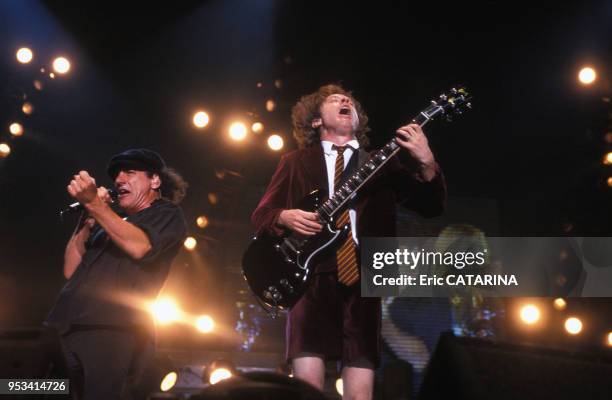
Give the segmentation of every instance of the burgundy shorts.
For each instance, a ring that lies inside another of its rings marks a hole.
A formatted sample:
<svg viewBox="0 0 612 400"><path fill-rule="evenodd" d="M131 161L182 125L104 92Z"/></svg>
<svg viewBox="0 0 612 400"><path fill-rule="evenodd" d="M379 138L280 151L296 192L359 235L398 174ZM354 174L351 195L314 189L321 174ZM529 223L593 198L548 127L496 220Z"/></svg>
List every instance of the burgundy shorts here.
<svg viewBox="0 0 612 400"><path fill-rule="evenodd" d="M315 274L307 291L289 312L286 329L287 360L304 356L316 356L328 360L341 360L344 366L375 369L379 366L381 343L381 298L361 297L359 282L349 288L337 282L337 275L335 271Z"/></svg>

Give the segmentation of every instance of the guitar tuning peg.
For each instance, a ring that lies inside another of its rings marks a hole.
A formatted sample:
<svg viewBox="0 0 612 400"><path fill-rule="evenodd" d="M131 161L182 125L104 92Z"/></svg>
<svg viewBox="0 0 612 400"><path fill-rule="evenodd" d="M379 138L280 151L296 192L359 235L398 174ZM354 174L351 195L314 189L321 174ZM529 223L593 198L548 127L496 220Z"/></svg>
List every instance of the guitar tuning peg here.
<svg viewBox="0 0 612 400"><path fill-rule="evenodd" d="M466 105L466 107L471 109L472 108L472 104L468 102Z"/></svg>
<svg viewBox="0 0 612 400"><path fill-rule="evenodd" d="M432 100L431 99L431 104L435 106L437 106L438 105L436 101Z"/></svg>
<svg viewBox="0 0 612 400"><path fill-rule="evenodd" d="M443 95L440 95L440 99L445 100L447 100L447 96L445 94L441 94Z"/></svg>
<svg viewBox="0 0 612 400"><path fill-rule="evenodd" d="M451 93L455 94L459 93L458 92L456 88L452 88L450 91Z"/></svg>

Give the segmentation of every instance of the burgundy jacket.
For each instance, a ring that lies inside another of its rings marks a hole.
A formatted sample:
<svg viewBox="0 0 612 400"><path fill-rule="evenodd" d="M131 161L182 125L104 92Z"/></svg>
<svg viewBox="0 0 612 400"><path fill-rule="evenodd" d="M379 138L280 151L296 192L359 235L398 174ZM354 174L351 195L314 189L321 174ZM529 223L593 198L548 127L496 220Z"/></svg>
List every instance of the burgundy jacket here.
<svg viewBox="0 0 612 400"><path fill-rule="evenodd" d="M437 216L443 211L446 201L446 187L443 175L437 164L435 178L428 182L423 182L418 179L415 169L408 156L400 155L406 151L402 149L360 190L353 206L357 214L357 237L396 237L396 202L427 217ZM251 217L257 234L264 232L279 236L283 234L284 230L275 225L281 210L298 208L300 200L315 189L327 188L327 175L323 149L320 142L310 147L293 151L282 157L265 193ZM368 158L368 153L362 150L353 153L353 157L350 162L359 162Z"/></svg>

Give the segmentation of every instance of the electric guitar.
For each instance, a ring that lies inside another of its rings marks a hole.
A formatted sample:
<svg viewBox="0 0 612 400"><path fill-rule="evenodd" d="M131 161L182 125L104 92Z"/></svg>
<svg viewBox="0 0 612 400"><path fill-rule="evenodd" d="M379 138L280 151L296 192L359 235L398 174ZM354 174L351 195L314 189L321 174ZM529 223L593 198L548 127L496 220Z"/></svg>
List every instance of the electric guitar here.
<svg viewBox="0 0 612 400"><path fill-rule="evenodd" d="M300 202L297 208L317 213L324 226L323 230L316 235L308 237L295 233L282 237L273 236L266 233L254 237L243 256L242 262L243 274L250 288L264 307L273 310L273 316L280 309L288 309L298 301L308 286L314 267L322 257L329 256L329 252L336 249L350 231L350 223L338 229L335 225L335 219L340 216L347 203L364 185L373 176L401 149L394 138L374 154L350 176L330 198L325 197L326 190L315 190ZM471 98L465 88L452 89L447 93L441 95L411 121L421 126L441 116L449 120L456 114L460 114L466 109L472 107L469 102Z"/></svg>

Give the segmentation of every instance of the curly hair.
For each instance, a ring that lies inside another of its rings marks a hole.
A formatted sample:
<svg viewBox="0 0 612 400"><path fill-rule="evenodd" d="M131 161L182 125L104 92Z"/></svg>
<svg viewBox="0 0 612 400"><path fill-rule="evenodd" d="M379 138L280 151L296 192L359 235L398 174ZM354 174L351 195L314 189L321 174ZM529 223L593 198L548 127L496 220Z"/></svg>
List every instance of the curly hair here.
<svg viewBox="0 0 612 400"><path fill-rule="evenodd" d="M312 127L312 121L317 118L320 118L320 108L327 97L333 94L341 94L349 97L353 102L359 118L359 124L355 133L356 137L363 149L369 145L369 140L366 134L370 131L368 124L368 118L361 105L352 95L353 94L337 84L328 84L321 87L315 92L302 97L292 108L293 137L297 140L300 149L312 146L320 141L320 134L318 130Z"/></svg>
<svg viewBox="0 0 612 400"><path fill-rule="evenodd" d="M179 204L185 196L189 185L175 169L168 167L164 167L158 175L159 175L161 181L161 185L159 189L162 198L169 201L174 204ZM153 176L154 172L148 172L149 177Z"/></svg>

